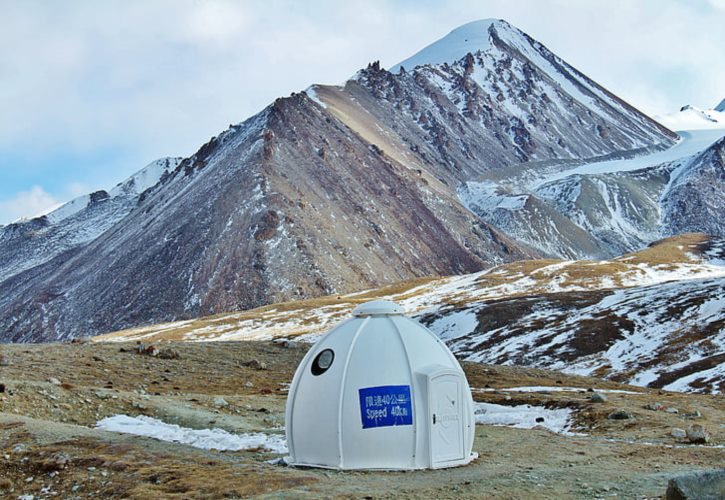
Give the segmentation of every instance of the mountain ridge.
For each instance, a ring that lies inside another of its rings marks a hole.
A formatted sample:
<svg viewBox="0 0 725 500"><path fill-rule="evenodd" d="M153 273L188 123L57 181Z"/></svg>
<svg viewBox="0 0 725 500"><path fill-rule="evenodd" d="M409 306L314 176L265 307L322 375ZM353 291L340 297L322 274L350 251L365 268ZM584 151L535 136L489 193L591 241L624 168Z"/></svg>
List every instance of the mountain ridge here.
<svg viewBox="0 0 725 500"><path fill-rule="evenodd" d="M527 242L517 242L461 204L457 191L460 183L531 160L578 159L645 148L661 148L673 144L674 134L611 95L549 52L545 47L506 23L489 28L490 48L451 64L425 66L394 75L373 62L342 87L320 86L279 99L258 114L216 136L140 195L134 209L97 238L0 283L0 324L6 340L29 341L70 338L123 327L255 307L279 301L354 291L424 276L470 272L512 260L540 256Z"/></svg>

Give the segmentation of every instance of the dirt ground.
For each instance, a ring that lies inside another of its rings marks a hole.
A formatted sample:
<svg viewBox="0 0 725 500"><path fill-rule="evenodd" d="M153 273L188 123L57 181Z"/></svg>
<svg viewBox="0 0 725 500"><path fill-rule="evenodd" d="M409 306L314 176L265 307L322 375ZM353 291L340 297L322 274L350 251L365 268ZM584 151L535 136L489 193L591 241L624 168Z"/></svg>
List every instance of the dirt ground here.
<svg viewBox="0 0 725 500"><path fill-rule="evenodd" d="M281 456L263 450L232 452L207 451L173 443L93 429L97 420L117 414L146 415L191 428L221 428L231 432L260 431L283 434L286 389L306 346L287 347L270 342L156 344L163 351L171 348L180 358L167 360L136 353L133 344L78 344L0 345L0 401L0 497L73 498L467 498L661 498L669 478L680 473L725 467L725 396L690 395L624 386L611 382L534 369L464 364L476 400L508 405L531 404L575 409L576 431L585 435L560 435L539 427L528 430L477 424L474 449L481 457L468 466L434 471L396 472L346 472L294 468L266 463ZM712 434L708 445L695 445L670 436L673 427L685 429L692 424L701 424ZM538 391L524 394L503 389L522 386L581 387L581 392ZM607 402L591 402L589 388L630 390L638 394L606 393ZM631 420L611 420L606 417L619 408L631 413ZM644 408L660 402L662 411ZM220 395L227 404L214 402Z"/></svg>

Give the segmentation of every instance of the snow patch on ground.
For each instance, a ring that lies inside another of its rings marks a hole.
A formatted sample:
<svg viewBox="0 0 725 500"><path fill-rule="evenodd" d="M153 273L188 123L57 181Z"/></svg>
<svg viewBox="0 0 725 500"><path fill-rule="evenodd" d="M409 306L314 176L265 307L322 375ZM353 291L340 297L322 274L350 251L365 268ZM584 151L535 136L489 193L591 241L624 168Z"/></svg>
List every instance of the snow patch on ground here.
<svg viewBox="0 0 725 500"><path fill-rule="evenodd" d="M179 443L202 449L224 451L253 450L261 448L280 454L287 453L286 439L280 435L261 433L254 433L232 434L221 429L202 429L198 430L167 423L147 416L138 416L116 415L100 420L96 425L98 429L154 438L163 441Z"/></svg>
<svg viewBox="0 0 725 500"><path fill-rule="evenodd" d="M569 408L555 409L548 409L544 407L527 405L507 406L488 403L474 403L476 424L482 424L506 426L517 428L530 429L537 426L541 426L558 433L570 435L576 435L570 431L573 411Z"/></svg>
<svg viewBox="0 0 725 500"><path fill-rule="evenodd" d="M548 392L588 392L587 388L568 387L558 386L525 386L521 387L505 388L500 389L494 388L475 388L471 390L474 392L514 392L525 393ZM640 392L611 389L595 389L594 392L605 393L634 394L641 394Z"/></svg>
<svg viewBox="0 0 725 500"><path fill-rule="evenodd" d="M443 316L435 320L429 327L432 330L443 340L450 340L472 333L478 325L477 315L475 310L463 310Z"/></svg>

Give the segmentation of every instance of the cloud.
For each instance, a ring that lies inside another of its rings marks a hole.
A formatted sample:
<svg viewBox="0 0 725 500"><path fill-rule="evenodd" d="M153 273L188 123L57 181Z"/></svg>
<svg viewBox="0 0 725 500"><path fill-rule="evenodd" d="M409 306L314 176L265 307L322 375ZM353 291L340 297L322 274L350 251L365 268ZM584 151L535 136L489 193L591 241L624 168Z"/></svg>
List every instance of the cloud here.
<svg viewBox="0 0 725 500"><path fill-rule="evenodd" d="M21 191L7 199L0 199L0 225L11 223L20 219L28 219L49 213L68 201L82 195L88 194L94 190L89 185L82 182L71 182L63 187L59 192L49 192L42 185L33 185L29 190Z"/></svg>
<svg viewBox="0 0 725 500"><path fill-rule="evenodd" d="M0 224L13 222L21 218L29 218L46 212L60 204L59 200L44 190L42 186L38 185L33 185L30 190L17 193L13 198L6 200L0 200Z"/></svg>

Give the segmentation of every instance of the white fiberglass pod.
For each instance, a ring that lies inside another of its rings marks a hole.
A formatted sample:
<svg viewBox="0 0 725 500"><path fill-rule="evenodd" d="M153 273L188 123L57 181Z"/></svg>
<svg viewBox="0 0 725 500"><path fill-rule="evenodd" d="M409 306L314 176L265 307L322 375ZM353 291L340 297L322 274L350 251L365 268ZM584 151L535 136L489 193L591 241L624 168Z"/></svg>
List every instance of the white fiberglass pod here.
<svg viewBox="0 0 725 500"><path fill-rule="evenodd" d="M443 342L422 325L402 315L401 307L392 302L378 300L358 306L353 312L353 317L330 331L313 346L299 365L290 388L286 411L286 430L290 465L322 467L340 469L386 469L390 470L440 468L466 464L476 457L472 452L475 427L472 398L465 375L456 359Z"/></svg>

